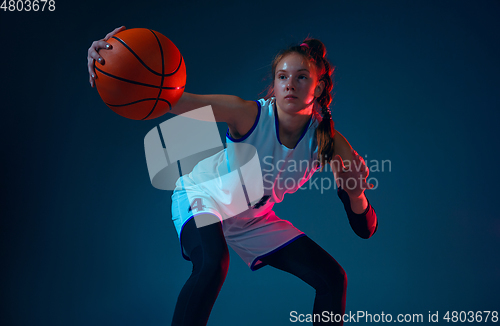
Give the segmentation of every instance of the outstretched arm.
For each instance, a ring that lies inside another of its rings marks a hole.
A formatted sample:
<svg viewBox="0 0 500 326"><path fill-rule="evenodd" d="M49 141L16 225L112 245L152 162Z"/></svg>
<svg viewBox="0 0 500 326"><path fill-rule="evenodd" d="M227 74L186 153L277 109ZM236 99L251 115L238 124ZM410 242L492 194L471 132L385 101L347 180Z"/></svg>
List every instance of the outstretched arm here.
<svg viewBox="0 0 500 326"><path fill-rule="evenodd" d="M335 155L333 159L330 163L337 186L337 193L343 204L353 231L362 238L367 239L371 237L376 231L378 227L378 220L375 211L366 197L365 193L365 189L370 189L374 186L366 182L369 171L362 157L354 150L343 136L336 130L335 137Z"/></svg>
<svg viewBox="0 0 500 326"><path fill-rule="evenodd" d="M195 109L210 105L216 121L227 123L232 134L245 134L252 126L257 115L258 109L256 102L244 100L236 96L228 95L200 95L184 92L178 102L172 108L169 113L179 115ZM107 42L112 36L126 29L124 25L108 33L104 38L93 42L88 50L87 58L88 62L89 81L92 88L94 87L97 76L94 71L96 59L103 65L106 63L99 53L100 50L112 50L112 45ZM202 116L199 120L203 120Z"/></svg>

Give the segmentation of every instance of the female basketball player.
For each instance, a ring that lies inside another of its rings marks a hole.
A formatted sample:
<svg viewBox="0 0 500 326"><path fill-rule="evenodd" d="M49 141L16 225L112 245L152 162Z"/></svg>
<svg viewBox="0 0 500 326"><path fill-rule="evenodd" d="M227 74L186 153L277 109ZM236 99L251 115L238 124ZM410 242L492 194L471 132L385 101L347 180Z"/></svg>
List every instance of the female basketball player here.
<svg viewBox="0 0 500 326"><path fill-rule="evenodd" d="M292 193L305 183L318 168L330 163L338 188L338 195L344 205L351 227L362 238L371 238L378 226L378 221L374 210L366 198L364 190L373 186L366 183L368 171L363 159L353 150L345 138L334 129L330 111L332 83L331 75L333 70L325 57L326 51L322 42L307 38L302 44L288 48L280 53L272 63L273 82L267 98L249 102L230 95L196 95L185 92L170 112L178 115L210 104L216 119L228 124L227 144L246 143L257 147L261 166L268 166L271 161L275 168L265 170L267 181L271 180L261 199L250 204L247 210L228 219L227 206L217 199L217 193L197 185L197 171L218 174L212 169L220 163L221 155L199 162L191 173L181 177L172 196L172 214L181 245L182 255L193 263L192 273L179 294L171 325L180 326L206 325L212 308L227 274L229 262L228 244L232 247L249 266L253 270L269 265L297 276L316 290L313 310L314 318L313 325L342 325L345 309L347 280L345 272L335 259L291 223L276 216L272 208L275 203L282 201L285 193ZM88 68L92 88L95 80L94 61L104 62L98 51L112 46L105 41L125 27L121 27L108 34L104 39L94 42L88 52ZM288 170L285 165L309 159L307 171ZM279 184L279 178L297 180L291 188ZM203 219L215 221L198 226ZM188 201L187 187L197 194L190 193Z"/></svg>

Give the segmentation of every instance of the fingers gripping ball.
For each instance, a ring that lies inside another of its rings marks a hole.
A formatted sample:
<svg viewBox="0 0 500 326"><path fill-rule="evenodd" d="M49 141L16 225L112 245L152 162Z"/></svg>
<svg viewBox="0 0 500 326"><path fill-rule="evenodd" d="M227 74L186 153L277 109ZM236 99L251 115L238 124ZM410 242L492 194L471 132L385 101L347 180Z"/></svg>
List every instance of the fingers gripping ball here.
<svg viewBox="0 0 500 326"><path fill-rule="evenodd" d="M175 44L162 34L152 30L141 28L120 31L107 41L113 46L110 50L102 49L99 53L104 59L104 66L96 61L95 65L96 79L95 83L100 96L105 103L109 107L116 113L127 118L137 120L147 120L156 118L166 113L175 105L182 95L186 81L186 70L183 58Z"/></svg>

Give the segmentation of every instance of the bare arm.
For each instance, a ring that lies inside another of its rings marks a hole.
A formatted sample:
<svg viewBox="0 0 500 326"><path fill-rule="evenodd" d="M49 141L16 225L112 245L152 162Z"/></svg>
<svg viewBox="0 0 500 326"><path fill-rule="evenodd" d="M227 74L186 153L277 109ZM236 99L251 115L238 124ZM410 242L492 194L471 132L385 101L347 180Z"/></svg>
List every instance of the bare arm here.
<svg viewBox="0 0 500 326"><path fill-rule="evenodd" d="M253 101L246 101L236 96L226 95L198 95L184 92L180 99L172 108L169 112L176 115L182 114L198 108L210 105L213 111L216 122L227 122L230 131L234 135L245 134L252 126L255 120L258 111L257 104ZM88 68L90 85L94 87L96 76L94 69L95 60L99 60L100 64L105 64L104 60L99 54L99 49L110 49L113 47L106 41L118 32L122 31L126 28L122 26L105 35L107 36L99 41L94 41L88 50ZM200 120L204 120L201 116Z"/></svg>
<svg viewBox="0 0 500 326"><path fill-rule="evenodd" d="M366 197L364 189L371 189L366 181L369 171L364 161L351 146L342 134L336 131L334 136L335 156L332 162L332 169L334 169L334 175L336 179L339 178L342 180L336 180L338 185L342 185L337 188L337 193L343 204L351 226L355 233L362 238L367 239L371 237L376 231L378 227L378 220L375 211ZM349 171L343 172L342 165ZM345 181L351 179L351 183Z"/></svg>
<svg viewBox="0 0 500 326"><path fill-rule="evenodd" d="M339 169L341 165L343 165L352 172L346 177L354 176L356 181L356 188L364 186L366 182L366 178L368 175L368 170L365 177L363 174L363 179L359 179L358 174L364 171L366 167L362 158L358 156L344 136L335 129L334 141L335 151L335 155L339 155L340 159L335 161L339 162L332 165L332 169L334 168ZM365 211L368 206L368 202L363 190L360 194L359 191L348 191L350 202L353 213L360 214ZM339 175L341 172L337 170L336 174ZM343 188L347 188L345 184Z"/></svg>
<svg viewBox="0 0 500 326"><path fill-rule="evenodd" d="M337 130L335 130L334 141L334 149L335 155L340 155L342 160L343 160L345 166L348 168L352 161L353 160L353 156L351 151L352 147L344 136Z"/></svg>
<svg viewBox="0 0 500 326"><path fill-rule="evenodd" d="M182 96L169 113L177 115L202 107L210 105L212 108L216 122L226 122L230 128L233 128L234 131L245 132L245 127L251 128L255 119L257 112L257 104L253 101L244 100L236 96L228 95L200 95L184 92Z"/></svg>

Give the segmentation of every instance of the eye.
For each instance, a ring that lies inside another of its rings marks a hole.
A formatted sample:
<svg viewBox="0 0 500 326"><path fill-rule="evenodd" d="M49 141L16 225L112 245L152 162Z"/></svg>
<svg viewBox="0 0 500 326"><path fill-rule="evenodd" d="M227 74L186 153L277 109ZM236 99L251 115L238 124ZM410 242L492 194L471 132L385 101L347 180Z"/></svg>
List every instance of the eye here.
<svg viewBox="0 0 500 326"><path fill-rule="evenodd" d="M299 79L307 79L307 76L305 75L301 75L300 77L299 75Z"/></svg>
<svg viewBox="0 0 500 326"><path fill-rule="evenodd" d="M280 75L279 74L278 79L284 79L287 77L284 75Z"/></svg>

